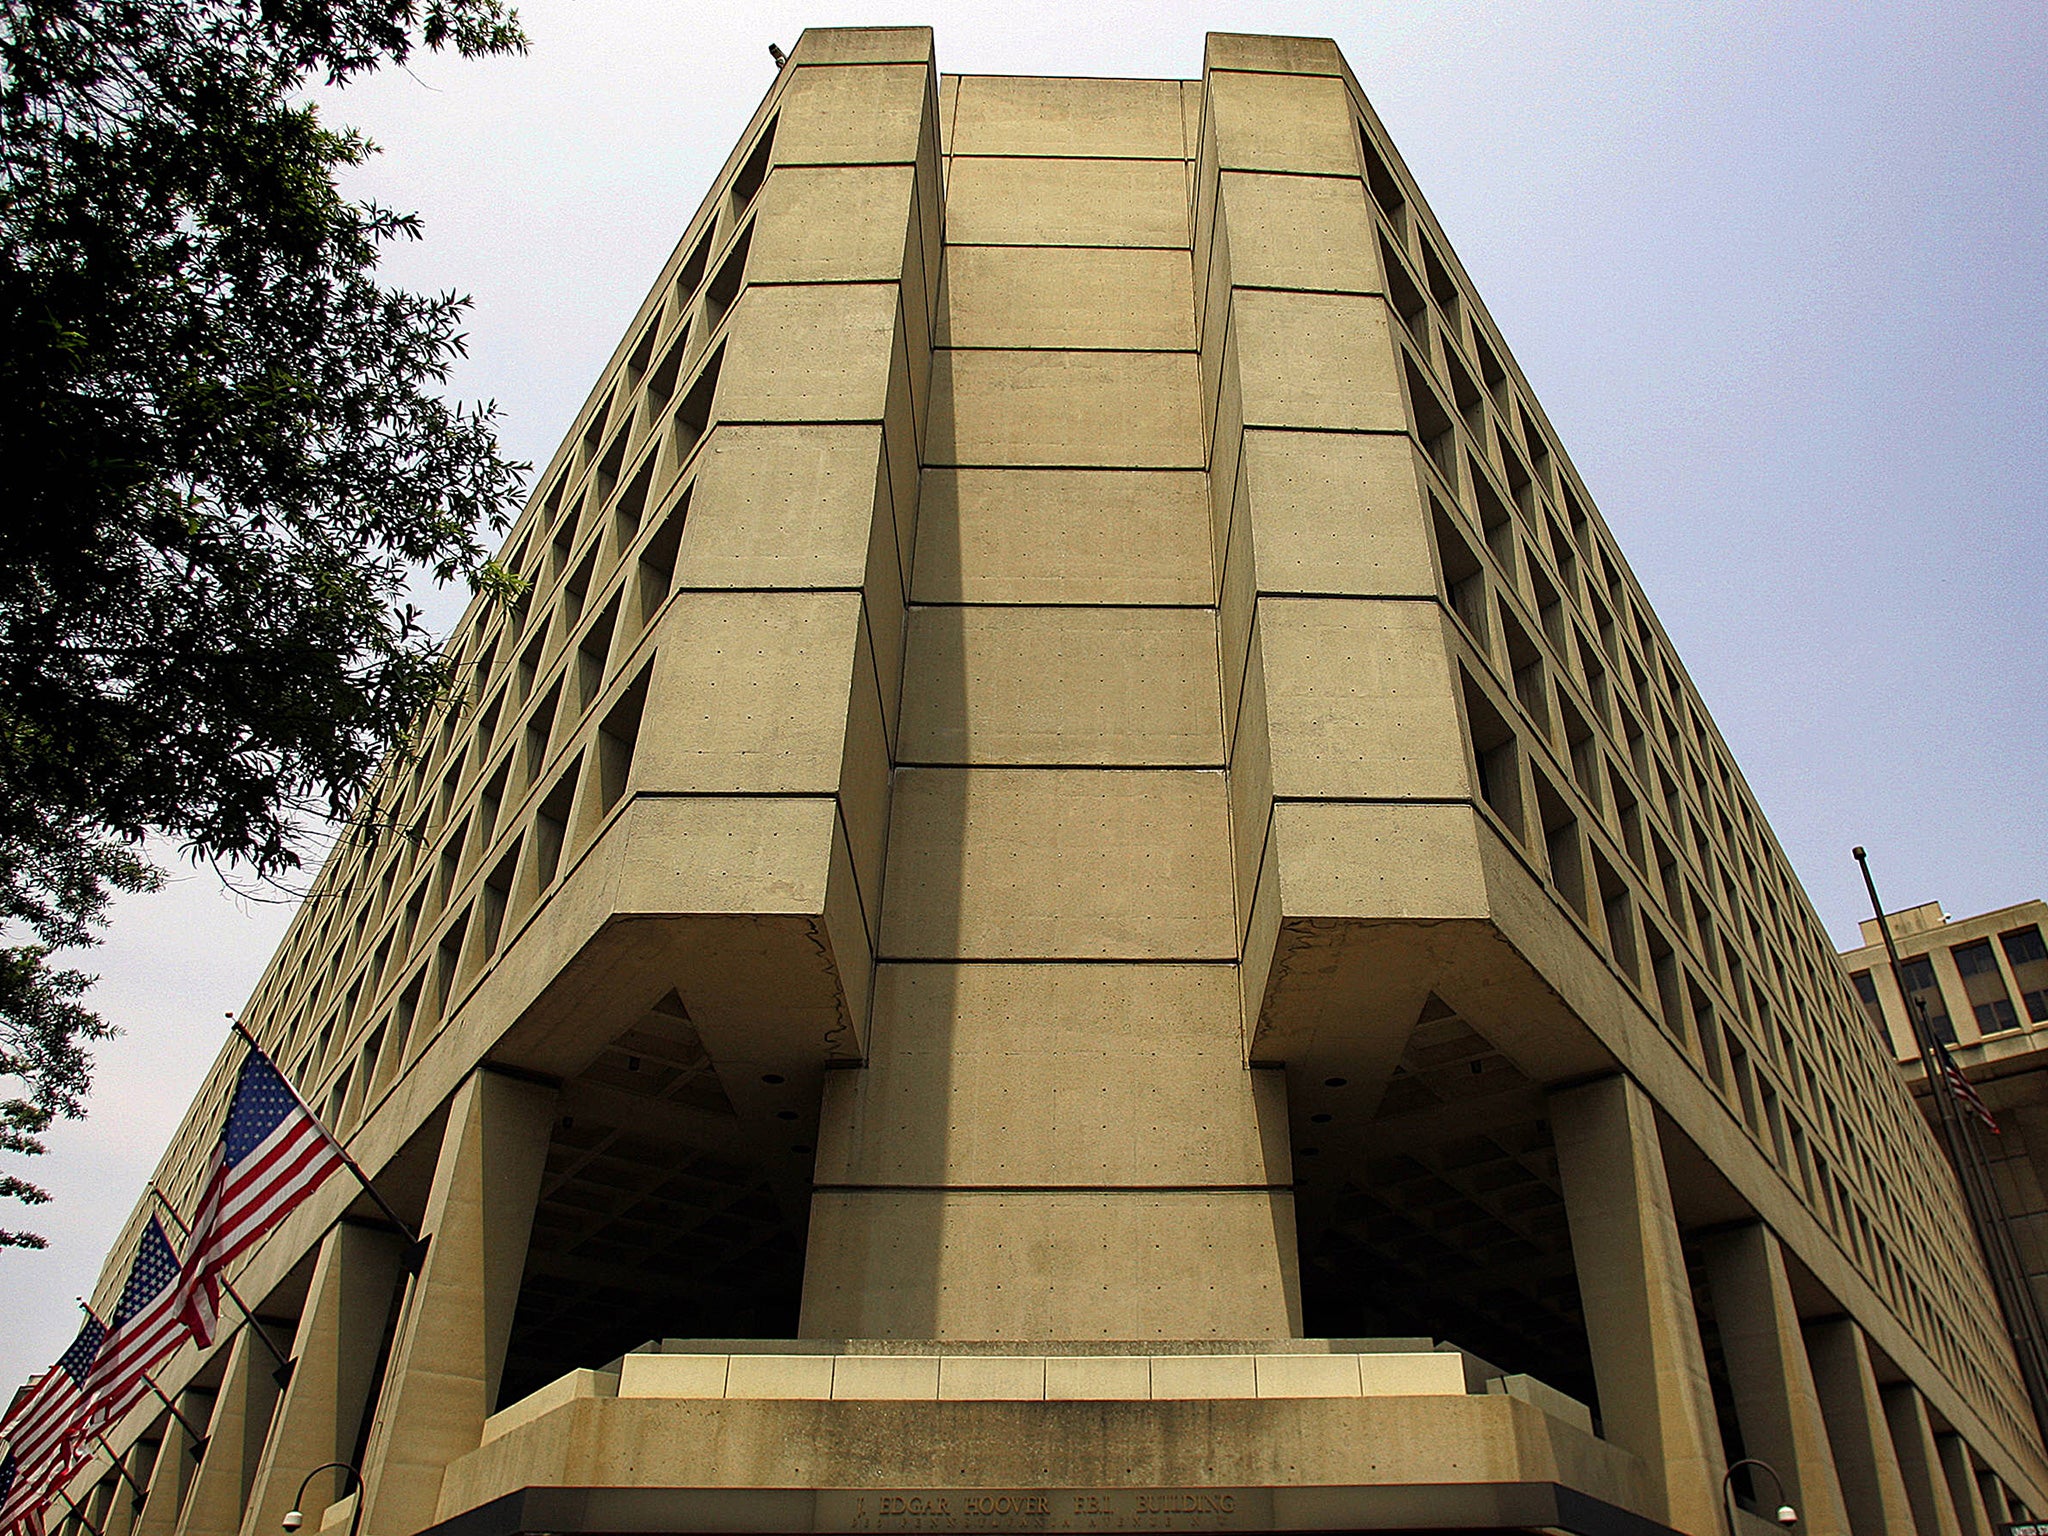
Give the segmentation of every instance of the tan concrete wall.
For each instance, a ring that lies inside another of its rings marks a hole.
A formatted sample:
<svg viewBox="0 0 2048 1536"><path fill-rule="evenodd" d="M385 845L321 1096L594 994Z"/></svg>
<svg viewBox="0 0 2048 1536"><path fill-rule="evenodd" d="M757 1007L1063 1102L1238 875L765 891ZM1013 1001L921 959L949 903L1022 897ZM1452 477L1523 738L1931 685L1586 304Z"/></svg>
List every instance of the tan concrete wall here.
<svg viewBox="0 0 2048 1536"><path fill-rule="evenodd" d="M905 674L874 1019L866 1067L827 1080L802 1325L806 1335L1016 1339L1283 1336L1300 1330L1284 1101L1276 1076L1246 1069L1231 965L1237 949L1185 190L1188 147L1181 89L1165 82L964 80L950 125L947 241Z"/></svg>
<svg viewBox="0 0 2048 1536"><path fill-rule="evenodd" d="M2041 1459L1955 1221L1824 960L1822 935L1640 595L1435 224L1394 163L1401 208L1371 178L1385 135L1328 42L1216 36L1203 82L940 79L921 29L807 32L599 382L506 550L535 590L519 611L473 610L450 654L477 685L379 804L418 835L343 847L248 1013L367 1166L439 1227L477 1174L459 1133L431 1192L443 1117L484 1059L571 1080L672 989L735 1111L718 1145L798 1210L805 1192L772 1105L820 1103L802 1332L814 1338L1277 1340L1303 1331L1295 1160L1312 1107L1378 1103L1423 1013L1456 1004L1542 1109L1542 1087L1610 1074L1635 1100L1628 1137L1557 1149L1595 1357L1608 1442L1572 1439L1508 1388L1497 1406L1182 1412L1136 1420L957 1418L990 1479L1195 1476L1400 1478L1550 1476L1702 1529L1711 1444L1678 1248L1683 1226L1765 1221L1767 1329L1738 1339L1745 1419L1810 1461L1828 1439L1854 1522L1913 1504L1975 1530L1980 1471L2045 1504ZM472 1233L427 1261L387 1384L366 1525L393 1532L532 1478L634 1479L725 1436L704 1481L821 1477L885 1442L907 1481L947 1435L901 1408L797 1416L651 1402L597 1413L572 1392L472 1454L502 1348L508 1239ZM186 1490L178 1457L161 1458L138 1532L222 1536L268 1523L290 1470L343 1428L342 1354L308 1374L271 1435L263 1373L228 1345L172 1361L169 1385L220 1382L215 1443ZM298 1300L313 1249L356 1192L326 1189L245 1262L246 1289ZM1612 864L1624 905L1575 912L1533 814L1540 773L1578 822L1569 847ZM1481 697L1515 733L1522 822L1480 802L1468 739ZM1824 1194L1739 1093L1725 1050L1734 1040L1837 1179ZM1729 1034L1670 1019L1641 963L1653 918ZM227 1080L223 1064L165 1164L165 1183L190 1198ZM1798 1326L1839 1309L1856 1315L1852 1371L1832 1335L1801 1385ZM400 1026L406 986L435 984L440 947L456 956L445 1003ZM302 1310L307 1343L331 1344L337 1298L323 1280ZM1471 614L1448 591L1457 540L1480 570ZM485 939L486 874L513 871L503 926ZM1897 1440L1871 1415L1873 1344L1891 1388ZM1864 1245L1858 1214L1898 1247L1911 1292ZM749 200L737 179L773 125L766 177ZM639 708L639 736L622 756L605 724ZM1594 731L1583 763L1562 728L1576 712ZM1495 1129L1450 1107L1439 1135ZM567 796L559 858L536 852ZM1648 856L1674 844L1668 888Z"/></svg>

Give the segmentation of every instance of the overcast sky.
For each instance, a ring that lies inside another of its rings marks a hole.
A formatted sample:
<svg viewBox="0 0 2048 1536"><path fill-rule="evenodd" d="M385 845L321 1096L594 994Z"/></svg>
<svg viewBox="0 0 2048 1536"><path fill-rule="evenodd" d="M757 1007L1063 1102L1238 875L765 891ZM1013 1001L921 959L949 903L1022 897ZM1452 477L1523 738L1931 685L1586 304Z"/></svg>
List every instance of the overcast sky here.
<svg viewBox="0 0 2048 1536"><path fill-rule="evenodd" d="M2048 6L2015 3L1634 5L1576 0L1315 4L1038 0L891 8L520 0L532 54L482 65L431 57L356 85L328 107L384 147L357 190L426 217L427 240L387 262L392 281L476 296L458 394L496 398L512 455L544 465L773 74L765 44L792 45L803 26L931 22L946 72L1196 77L1208 29L1333 35L1376 105L1674 640L1832 934L1851 943L1865 904L1848 848L1868 844L1891 908L1937 898L1958 916L2048 893L2041 849L2048 784L2042 658L2048 634L2044 388ZM53 1239L47 1253L0 1252L0 1394L62 1349L103 1254L289 917L192 875L118 908L95 1001L128 1035L105 1049L90 1120L60 1127L30 1172L58 1196L27 1219Z"/></svg>

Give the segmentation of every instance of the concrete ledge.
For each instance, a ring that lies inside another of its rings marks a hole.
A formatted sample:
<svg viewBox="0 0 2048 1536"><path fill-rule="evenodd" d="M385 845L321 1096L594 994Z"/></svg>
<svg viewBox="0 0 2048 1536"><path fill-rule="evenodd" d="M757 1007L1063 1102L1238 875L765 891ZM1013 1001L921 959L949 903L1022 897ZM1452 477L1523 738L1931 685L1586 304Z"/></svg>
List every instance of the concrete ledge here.
<svg viewBox="0 0 2048 1536"><path fill-rule="evenodd" d="M952 1354L929 1350L918 1353L743 1352L641 1352L624 1357L618 1374L576 1371L504 1410L489 1422L485 1439L496 1437L580 1397L692 1400L1162 1402L1261 1398L1292 1399L1467 1395L1465 1356L1444 1350L1365 1353L1274 1350L1223 1354L1080 1353L1049 1355ZM1526 1385L1504 1390L1561 1417L1560 1403L1584 1409L1538 1382L1520 1378Z"/></svg>

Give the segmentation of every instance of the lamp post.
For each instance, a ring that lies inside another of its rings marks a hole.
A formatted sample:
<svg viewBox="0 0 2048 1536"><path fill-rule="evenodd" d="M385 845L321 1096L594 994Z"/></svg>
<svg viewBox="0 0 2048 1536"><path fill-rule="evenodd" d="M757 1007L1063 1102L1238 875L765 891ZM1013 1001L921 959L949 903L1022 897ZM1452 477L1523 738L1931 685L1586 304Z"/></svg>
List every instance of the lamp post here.
<svg viewBox="0 0 2048 1536"><path fill-rule="evenodd" d="M294 1499L292 1507L282 1518L281 1524L284 1531L294 1533L300 1530L306 1520L301 1508L306 1490L313 1478L328 1469L346 1471L354 1478L356 1501L350 1517L350 1536L356 1536L361 1514L362 1477L359 1469L350 1463L335 1461L313 1468L306 1474Z"/></svg>
<svg viewBox="0 0 2048 1536"><path fill-rule="evenodd" d="M1744 1458L1730 1464L1724 1473L1722 1481L1722 1498L1730 1536L1739 1536L1735 1529L1735 1509L1732 1492L1732 1477L1738 1469L1746 1466L1760 1469L1769 1475L1776 1488L1780 1502L1775 1513L1776 1523L1789 1530L1798 1523L1797 1510L1784 1500L1784 1485L1781 1477L1767 1462L1754 1458Z"/></svg>

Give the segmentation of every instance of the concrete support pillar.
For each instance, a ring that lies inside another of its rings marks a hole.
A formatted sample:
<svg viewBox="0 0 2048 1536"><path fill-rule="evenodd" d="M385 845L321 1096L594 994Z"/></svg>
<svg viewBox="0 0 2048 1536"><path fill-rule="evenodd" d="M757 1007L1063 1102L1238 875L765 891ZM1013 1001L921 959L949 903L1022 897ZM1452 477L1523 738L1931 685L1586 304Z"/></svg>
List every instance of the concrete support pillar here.
<svg viewBox="0 0 2048 1536"><path fill-rule="evenodd" d="M331 1229L322 1245L293 1346L294 1369L276 1413L242 1529L244 1536L267 1536L277 1530L308 1471L331 1461L353 1462L363 1412L374 1384L377 1356L404 1261L404 1240L395 1234L344 1222ZM353 1486L344 1473L318 1478L306 1492L308 1521L317 1525L320 1511L332 1496Z"/></svg>
<svg viewBox="0 0 2048 1536"><path fill-rule="evenodd" d="M1744 1446L1749 1454L1767 1462L1784 1480L1786 1499L1798 1509L1802 1529L1816 1536L1848 1536L1850 1525L1779 1242L1763 1223L1755 1223L1711 1238L1705 1248L1707 1273Z"/></svg>
<svg viewBox="0 0 2048 1536"><path fill-rule="evenodd" d="M494 1406L523 1268L557 1094L555 1090L481 1068L464 1081L453 1097L423 1225L429 1246L399 1327L363 1471L367 1496L360 1527L362 1536L407 1536L434 1522L444 1467L480 1445L483 1422Z"/></svg>
<svg viewBox="0 0 2048 1536"><path fill-rule="evenodd" d="M167 1414L162 1429L162 1441L146 1478L147 1497L131 1536L174 1536L198 1459L197 1446L178 1420ZM179 1411L194 1423L206 1423L213 1408L213 1394L188 1390L180 1394L177 1401Z"/></svg>
<svg viewBox="0 0 2048 1536"><path fill-rule="evenodd" d="M1640 1457L1666 1523L1693 1536L1721 1531L1720 1481L1725 1467L1712 1397L1651 1102L1634 1082L1618 1075L1554 1095L1549 1105L1603 1423L1607 1439Z"/></svg>
<svg viewBox="0 0 2048 1536"><path fill-rule="evenodd" d="M1941 1464L1924 1401L1917 1388L1906 1382L1883 1389L1884 1407L1919 1536L1964 1536Z"/></svg>
<svg viewBox="0 0 2048 1536"><path fill-rule="evenodd" d="M114 1475L106 1516L102 1521L103 1536L132 1536L141 1512L141 1500L137 1497L134 1484L141 1484L146 1491L156 1448L151 1442L138 1438L121 1456L122 1471Z"/></svg>
<svg viewBox="0 0 2048 1536"><path fill-rule="evenodd" d="M208 1431L207 1442L176 1528L177 1536L238 1536L279 1392L271 1353L253 1338L247 1323L236 1332Z"/></svg>
<svg viewBox="0 0 2048 1536"><path fill-rule="evenodd" d="M2013 1520L2014 1516L2003 1484L1994 1472L1983 1470L1977 1474L1979 1493L1992 1526L1996 1529Z"/></svg>
<svg viewBox="0 0 2048 1536"><path fill-rule="evenodd" d="M1994 1536L1993 1528L1978 1483L1968 1445L1959 1434L1950 1433L1936 1437L1936 1444L1940 1463L1963 1536Z"/></svg>
<svg viewBox="0 0 2048 1536"><path fill-rule="evenodd" d="M1816 1390L1823 1411L1850 1524L1859 1536L1914 1536L1913 1514L1861 1327L1848 1317L1808 1325L1805 1334Z"/></svg>

